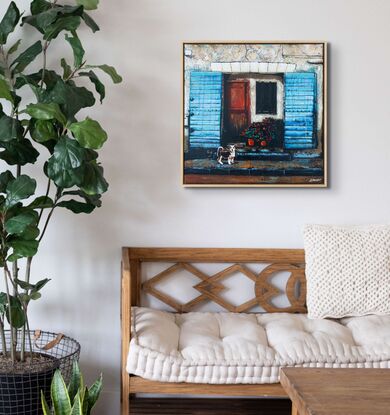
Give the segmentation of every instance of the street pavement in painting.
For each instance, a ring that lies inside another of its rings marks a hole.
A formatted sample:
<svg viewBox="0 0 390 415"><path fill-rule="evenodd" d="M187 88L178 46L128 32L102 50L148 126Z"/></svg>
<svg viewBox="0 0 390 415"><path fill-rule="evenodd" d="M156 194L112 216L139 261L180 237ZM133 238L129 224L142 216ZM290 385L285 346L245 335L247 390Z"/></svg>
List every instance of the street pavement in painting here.
<svg viewBox="0 0 390 415"><path fill-rule="evenodd" d="M197 159L193 160L185 160L185 170L187 174L199 174L230 175L230 174L247 176L248 175L312 175L321 174L323 170L323 161L319 159L293 160L285 161L281 160L277 161L243 160L237 160L231 165L226 164L222 165L215 160L209 159Z"/></svg>

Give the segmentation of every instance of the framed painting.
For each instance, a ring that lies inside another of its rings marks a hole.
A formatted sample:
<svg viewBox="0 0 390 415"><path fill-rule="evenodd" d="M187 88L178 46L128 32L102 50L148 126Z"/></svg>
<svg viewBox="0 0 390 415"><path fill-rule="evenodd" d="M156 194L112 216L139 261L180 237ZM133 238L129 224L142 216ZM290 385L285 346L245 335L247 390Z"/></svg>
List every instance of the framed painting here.
<svg viewBox="0 0 390 415"><path fill-rule="evenodd" d="M269 42L189 42L183 43L183 131L182 162L183 186L193 186L327 187L327 118L326 114L327 100L327 42Z"/></svg>

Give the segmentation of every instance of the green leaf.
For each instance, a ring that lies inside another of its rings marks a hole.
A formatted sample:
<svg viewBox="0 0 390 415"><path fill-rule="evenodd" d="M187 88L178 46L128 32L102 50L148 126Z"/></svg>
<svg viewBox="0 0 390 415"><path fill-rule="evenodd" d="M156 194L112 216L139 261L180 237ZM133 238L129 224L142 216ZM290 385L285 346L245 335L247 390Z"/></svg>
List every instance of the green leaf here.
<svg viewBox="0 0 390 415"><path fill-rule="evenodd" d="M44 39L49 41L57 37L60 32L65 31L75 31L80 25L82 19L78 16L67 16L58 19L51 25L45 30Z"/></svg>
<svg viewBox="0 0 390 415"><path fill-rule="evenodd" d="M66 118L59 107L58 103L53 102L51 103L45 103L29 104L26 109L25 112L35 119L42 120L50 120L55 119L65 126L66 122Z"/></svg>
<svg viewBox="0 0 390 415"><path fill-rule="evenodd" d="M16 284L20 287L25 290L30 290L34 288L34 285L27 282L19 279L15 279Z"/></svg>
<svg viewBox="0 0 390 415"><path fill-rule="evenodd" d="M7 185L6 192L6 207L9 208L13 206L20 201L29 197L33 195L35 191L36 187L36 181L28 176L26 175L21 175Z"/></svg>
<svg viewBox="0 0 390 415"><path fill-rule="evenodd" d="M82 213L86 213L88 214L92 212L95 208L95 207L97 207L92 204L80 202L76 200L72 199L67 201L63 201L57 204L58 207L63 207L71 211L76 214Z"/></svg>
<svg viewBox="0 0 390 415"><path fill-rule="evenodd" d="M78 16L82 16L84 11L83 7L79 6L64 6L51 4L46 2L42 0L34 0L31 6L32 15L22 18L22 24L28 24L34 27L43 34L47 35L49 31L53 32L55 24L60 20L66 17Z"/></svg>
<svg viewBox="0 0 390 415"><path fill-rule="evenodd" d="M95 72L91 70L92 71L86 72L79 72L78 74L81 76L85 76L89 77L90 81L95 85L96 92L99 94L100 98L100 102L102 103L104 98L105 98L105 88L104 84L103 84L95 73Z"/></svg>
<svg viewBox="0 0 390 415"><path fill-rule="evenodd" d="M76 0L76 3L83 6L85 10L95 10L98 8L99 0Z"/></svg>
<svg viewBox="0 0 390 415"><path fill-rule="evenodd" d="M28 305L31 299L29 295L24 293L20 294L19 293L19 298L22 304L27 305Z"/></svg>
<svg viewBox="0 0 390 415"><path fill-rule="evenodd" d="M108 183L103 176L103 168L95 162L91 162L86 164L84 180L80 187L86 194L91 195L99 195L107 191L108 187Z"/></svg>
<svg viewBox="0 0 390 415"><path fill-rule="evenodd" d="M80 186L83 180L84 174L84 167L82 166L78 168L65 170L60 168L58 164L54 165L48 164L48 177L52 178L52 179L58 187L66 188L70 188L74 186Z"/></svg>
<svg viewBox="0 0 390 415"><path fill-rule="evenodd" d="M8 115L4 114L0 117L0 141L4 142L7 141L7 142L16 139L22 138L24 130L19 120L15 118L7 116Z"/></svg>
<svg viewBox="0 0 390 415"><path fill-rule="evenodd" d="M103 379L101 374L99 378L99 379L95 381L95 382L88 391L88 408L87 415L89 415L92 409L96 403L98 399L103 386Z"/></svg>
<svg viewBox="0 0 390 415"><path fill-rule="evenodd" d="M89 195L87 194L81 190L76 190L72 191L64 191L63 194L64 196L69 195L74 196L78 196L84 199L86 203L90 204L96 207L101 207L101 195Z"/></svg>
<svg viewBox="0 0 390 415"><path fill-rule="evenodd" d="M88 412L89 401L88 403L89 396L88 389L85 385L83 392L82 400L83 408L83 414L86 415Z"/></svg>
<svg viewBox="0 0 390 415"><path fill-rule="evenodd" d="M7 294L3 292L1 292L0 295L0 315L4 315L4 314L6 311L6 307L8 302L7 298Z"/></svg>
<svg viewBox="0 0 390 415"><path fill-rule="evenodd" d="M15 180L15 178L12 173L8 170L3 172L0 174L0 193L5 193L6 191L7 186L10 181Z"/></svg>
<svg viewBox="0 0 390 415"><path fill-rule="evenodd" d="M8 50L8 55L10 55L16 52L18 49L21 43L21 39L18 40L18 41L14 43L12 47Z"/></svg>
<svg viewBox="0 0 390 415"><path fill-rule="evenodd" d="M51 120L36 120L33 124L33 125L30 131L31 135L31 136L36 142L41 143L57 138L57 134L54 126Z"/></svg>
<svg viewBox="0 0 390 415"><path fill-rule="evenodd" d="M87 162L97 160L98 156L98 154L95 150L89 149L85 149L85 161Z"/></svg>
<svg viewBox="0 0 390 415"><path fill-rule="evenodd" d="M42 390L41 391L41 401L42 405L43 415L51 415L51 411L49 406L47 402L44 394Z"/></svg>
<svg viewBox="0 0 390 415"><path fill-rule="evenodd" d="M58 187L66 188L81 184L83 178L83 171L80 169L84 160L84 151L80 146L77 141L73 140L66 136L61 137L54 148L54 152L48 162L47 171L48 177L52 179Z"/></svg>
<svg viewBox="0 0 390 415"><path fill-rule="evenodd" d="M8 36L15 28L20 18L20 13L14 1L12 1L9 6L0 24L0 44L2 45L6 44Z"/></svg>
<svg viewBox="0 0 390 415"><path fill-rule="evenodd" d="M83 389L84 387L84 381L78 364L76 360L74 360L73 363L72 368L72 372L70 382L69 381L68 391L71 402L73 402L74 399L78 391Z"/></svg>
<svg viewBox="0 0 390 415"><path fill-rule="evenodd" d="M16 90L21 88L26 85L35 86L33 87L38 87L40 82L41 78L37 72L36 74L26 75L22 74L18 74L18 75L15 81L14 87Z"/></svg>
<svg viewBox="0 0 390 415"><path fill-rule="evenodd" d="M90 107L95 104L95 99L93 94L84 87L78 87L70 82L64 82L61 78L56 82L55 86L42 97L43 102L52 103L56 103L60 105L62 111L69 120L73 117L83 108Z"/></svg>
<svg viewBox="0 0 390 415"><path fill-rule="evenodd" d="M46 278L44 279L43 279L37 282L34 287L34 291L39 291L51 280L47 278Z"/></svg>
<svg viewBox="0 0 390 415"><path fill-rule="evenodd" d="M88 68L92 68L90 69L97 68L101 70L110 76L112 80L115 84L120 83L122 82L123 78L119 75L114 67L105 64L103 65L94 65L92 66L88 65L84 67Z"/></svg>
<svg viewBox="0 0 390 415"><path fill-rule="evenodd" d="M84 121L78 122L71 124L68 128L73 134L76 139L82 147L90 149L100 149L104 143L107 139L107 134L102 128L98 122L87 117Z"/></svg>
<svg viewBox="0 0 390 415"><path fill-rule="evenodd" d="M52 4L49 2L45 0L33 0L31 3L30 8L31 14L34 15L44 12L51 9L52 8Z"/></svg>
<svg viewBox="0 0 390 415"><path fill-rule="evenodd" d="M27 291L34 291L34 293L37 293L51 280L46 278L47 279L40 280L38 283L34 284L29 283L23 280L17 279L15 279L15 283L16 282L18 286Z"/></svg>
<svg viewBox="0 0 390 415"><path fill-rule="evenodd" d="M8 142L1 142L0 144L5 150L0 153L0 158L7 162L8 164L13 165L19 164L23 166L24 165L30 163L34 163L37 159L39 155L38 151L34 148L29 140L25 139L21 140L20 139L16 139Z"/></svg>
<svg viewBox="0 0 390 415"><path fill-rule="evenodd" d="M42 296L42 294L38 292L32 292L30 295L30 299L33 300L37 300L41 298Z"/></svg>
<svg viewBox="0 0 390 415"><path fill-rule="evenodd" d="M30 16L24 17L22 20L22 25L28 24L36 28L40 33L44 34L46 29L55 21L58 15L58 10L55 8L50 7L50 8L42 12L38 13L34 13Z"/></svg>
<svg viewBox="0 0 390 415"><path fill-rule="evenodd" d="M30 293L32 294L24 294L26 293L20 294L21 299L24 303L24 304L28 305L28 303L32 300L34 301L39 299L42 297L41 293L35 292Z"/></svg>
<svg viewBox="0 0 390 415"><path fill-rule="evenodd" d="M24 70L29 64L33 62L36 57L42 52L42 45L40 41L38 41L35 43L23 52L12 62L11 67L14 66L13 70L17 73L24 71Z"/></svg>
<svg viewBox="0 0 390 415"><path fill-rule="evenodd" d="M85 23L93 32L94 33L100 30L99 26L97 24L91 16L90 18L90 15L84 12L82 15L82 19L83 19Z"/></svg>
<svg viewBox="0 0 390 415"><path fill-rule="evenodd" d="M55 374L54 374L51 386L51 396L54 409L56 415L71 415L71 404L68 392L63 378L61 374L60 370L56 370Z"/></svg>
<svg viewBox="0 0 390 415"><path fill-rule="evenodd" d="M85 52L79 38L78 37L76 32L72 32L72 37L65 35L65 38L71 46L73 51L74 59L74 66L75 68L79 68L82 64L85 53Z"/></svg>
<svg viewBox="0 0 390 415"><path fill-rule="evenodd" d="M13 247L13 251L12 258L7 258L12 262L21 258L30 257L34 256L37 252L39 244L39 242L35 240L26 240L18 238L18 239L10 241L9 244L12 249Z"/></svg>
<svg viewBox="0 0 390 415"><path fill-rule="evenodd" d="M63 70L63 78L66 79L70 77L72 73L71 67L69 65L66 61L65 58L62 58L61 61L61 66Z"/></svg>
<svg viewBox="0 0 390 415"><path fill-rule="evenodd" d="M29 225L36 223L37 219L37 215L35 211L27 211L22 213L21 213L10 218L5 222L5 230L10 234L20 234L24 232Z"/></svg>
<svg viewBox="0 0 390 415"><path fill-rule="evenodd" d="M73 406L70 415L83 415L82 409L82 405L80 397L80 392L77 392L76 397L75 395Z"/></svg>
<svg viewBox="0 0 390 415"><path fill-rule="evenodd" d="M80 167L84 159L84 154L83 150L76 141L69 138L70 137L62 136L55 147L54 153L52 157L49 161L49 165L51 160L61 164L62 169L70 169Z"/></svg>
<svg viewBox="0 0 390 415"><path fill-rule="evenodd" d="M28 208L33 209L39 209L52 208L54 204L53 200L50 197L46 196L42 196L38 197L31 203L27 206Z"/></svg>
<svg viewBox="0 0 390 415"><path fill-rule="evenodd" d="M39 236L40 232L39 228L35 225L30 225L19 235L18 236L19 239L29 241L34 240Z"/></svg>
<svg viewBox="0 0 390 415"><path fill-rule="evenodd" d="M20 302L20 300L12 296L10 296L10 306L8 303L8 307L10 307L11 315L11 320L10 322L9 316L9 312L6 313L8 323L13 327L18 329L24 326L26 319L25 313ZM11 323L12 320L12 325Z"/></svg>
<svg viewBox="0 0 390 415"><path fill-rule="evenodd" d="M14 102L13 95L12 97L11 91L8 84L4 79L0 78L0 98L6 99L12 103Z"/></svg>

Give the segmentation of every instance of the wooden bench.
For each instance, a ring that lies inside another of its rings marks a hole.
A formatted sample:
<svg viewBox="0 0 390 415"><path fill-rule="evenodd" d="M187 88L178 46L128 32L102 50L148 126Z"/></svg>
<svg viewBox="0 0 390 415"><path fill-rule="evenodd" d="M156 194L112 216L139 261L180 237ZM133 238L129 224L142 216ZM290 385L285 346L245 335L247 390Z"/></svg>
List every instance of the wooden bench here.
<svg viewBox="0 0 390 415"><path fill-rule="evenodd" d="M241 384L221 385L182 383L166 383L147 380L137 376L131 376L125 371L131 336L131 307L141 305L141 290L157 298L179 312L188 312L207 300L218 304L229 312L247 312L256 305L260 305L266 312L305 313L306 283L304 272L304 251L300 249L255 249L177 248L127 248L122 249L122 283L121 306L122 356L121 373L121 415L127 415L130 411L130 396L137 393L155 394L241 396L259 396L288 397L281 384ZM203 290L199 289L200 295L187 303L181 304L166 294L159 292L155 285L164 278L181 269L188 270L205 283ZM242 272L255 283L254 297L241 305L235 306L219 296L216 284L236 272ZM279 308L270 302L280 291L268 282L272 275L286 270L290 273L285 292L290 303L289 307ZM141 280L141 266L151 262L173 264L143 284ZM201 272L191 264L198 263L229 263L225 269L211 276ZM256 263L269 264L258 274L251 272L245 265Z"/></svg>

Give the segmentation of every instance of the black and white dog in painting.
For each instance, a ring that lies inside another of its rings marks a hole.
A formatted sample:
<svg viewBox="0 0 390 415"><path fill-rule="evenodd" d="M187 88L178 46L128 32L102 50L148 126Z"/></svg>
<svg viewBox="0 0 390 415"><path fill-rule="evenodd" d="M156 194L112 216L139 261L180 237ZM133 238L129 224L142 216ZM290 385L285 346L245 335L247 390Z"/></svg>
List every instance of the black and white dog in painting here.
<svg viewBox="0 0 390 415"><path fill-rule="evenodd" d="M217 150L217 162L222 165L224 164L224 160L225 162L226 160L228 165L234 164L235 159L236 155L236 146L234 145L229 145L225 147L220 146Z"/></svg>

